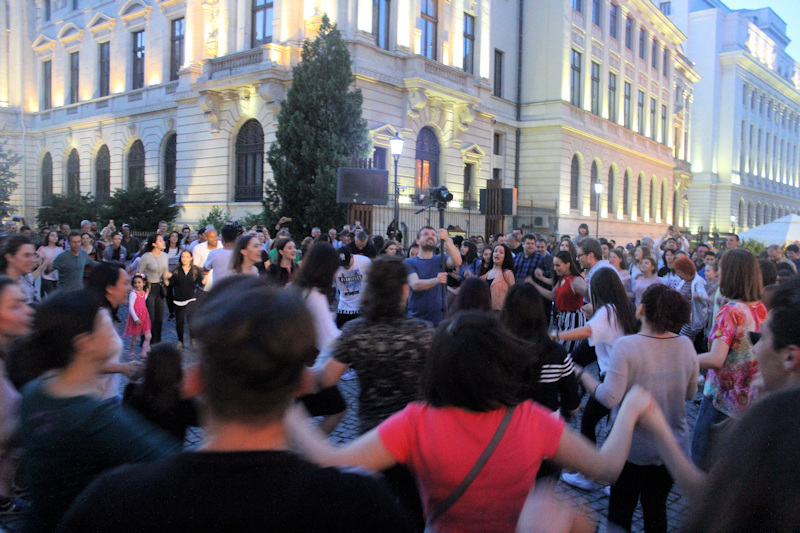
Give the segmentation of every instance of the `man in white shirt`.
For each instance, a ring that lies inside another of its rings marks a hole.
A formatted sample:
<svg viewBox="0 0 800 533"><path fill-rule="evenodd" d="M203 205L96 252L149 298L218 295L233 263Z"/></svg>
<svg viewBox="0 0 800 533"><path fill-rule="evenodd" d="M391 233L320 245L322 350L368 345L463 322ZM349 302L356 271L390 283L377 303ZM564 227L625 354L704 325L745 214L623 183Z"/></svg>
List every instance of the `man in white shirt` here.
<svg viewBox="0 0 800 533"><path fill-rule="evenodd" d="M230 224L226 224L221 230L222 238L222 246L209 251L206 259L203 265L203 269L208 273L205 284L205 291L210 291L215 281L217 282L231 274L230 264L234 246L238 235L236 227Z"/></svg>
<svg viewBox="0 0 800 533"><path fill-rule="evenodd" d="M210 225L206 228L205 233L206 241L197 244L192 251L194 265L201 269L203 268L208 255L210 251L218 248L222 248L222 244L219 240L218 231L212 226Z"/></svg>

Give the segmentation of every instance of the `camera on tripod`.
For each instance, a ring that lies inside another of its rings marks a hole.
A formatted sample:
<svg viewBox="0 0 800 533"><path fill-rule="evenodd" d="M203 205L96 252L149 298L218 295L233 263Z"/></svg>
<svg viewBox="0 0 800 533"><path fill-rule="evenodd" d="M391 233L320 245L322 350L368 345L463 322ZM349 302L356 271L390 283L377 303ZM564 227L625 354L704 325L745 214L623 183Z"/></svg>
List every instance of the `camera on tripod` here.
<svg viewBox="0 0 800 533"><path fill-rule="evenodd" d="M431 203L437 205L437 208L442 209L446 207L447 203L453 200L453 195L445 186L441 185L430 190Z"/></svg>

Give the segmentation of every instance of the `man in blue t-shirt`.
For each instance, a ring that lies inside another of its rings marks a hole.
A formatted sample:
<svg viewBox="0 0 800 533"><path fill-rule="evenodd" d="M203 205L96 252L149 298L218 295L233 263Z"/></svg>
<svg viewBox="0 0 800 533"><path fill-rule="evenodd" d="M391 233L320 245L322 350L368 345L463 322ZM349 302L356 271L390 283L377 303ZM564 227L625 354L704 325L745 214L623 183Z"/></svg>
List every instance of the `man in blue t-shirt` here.
<svg viewBox="0 0 800 533"><path fill-rule="evenodd" d="M436 230L428 225L419 230L416 241L420 250L417 256L404 260L409 270L408 282L411 289L408 304L409 315L415 317L426 320L436 325L444 319L444 307L442 289L447 280L447 274L441 270L441 255L434 254L437 242ZM439 232L439 236L445 243L446 252L445 257L447 268L456 268L462 264L461 255L449 235L446 229L442 228Z"/></svg>

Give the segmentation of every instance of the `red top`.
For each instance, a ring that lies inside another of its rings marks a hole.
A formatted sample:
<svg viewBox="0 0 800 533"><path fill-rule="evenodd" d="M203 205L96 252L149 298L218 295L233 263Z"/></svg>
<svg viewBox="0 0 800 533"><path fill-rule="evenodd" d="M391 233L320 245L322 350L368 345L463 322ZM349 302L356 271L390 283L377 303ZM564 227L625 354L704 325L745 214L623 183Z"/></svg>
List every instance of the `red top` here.
<svg viewBox="0 0 800 533"><path fill-rule="evenodd" d="M558 311L573 312L579 310L583 305L583 296L579 294L574 293L571 286L572 280L576 277L573 275L566 275L559 283L555 290L555 306Z"/></svg>
<svg viewBox="0 0 800 533"><path fill-rule="evenodd" d="M543 458L551 458L557 450L564 426L563 420L555 418L544 408L530 401L518 405L502 438L487 463L460 499L434 522L438 532L461 532L514 531L519 515ZM484 450L500 424L505 408L486 412L471 412L454 407L436 408L424 403L411 403L404 409L383 422L377 429L379 437L390 454L414 473L420 490L426 516L460 484Z"/></svg>

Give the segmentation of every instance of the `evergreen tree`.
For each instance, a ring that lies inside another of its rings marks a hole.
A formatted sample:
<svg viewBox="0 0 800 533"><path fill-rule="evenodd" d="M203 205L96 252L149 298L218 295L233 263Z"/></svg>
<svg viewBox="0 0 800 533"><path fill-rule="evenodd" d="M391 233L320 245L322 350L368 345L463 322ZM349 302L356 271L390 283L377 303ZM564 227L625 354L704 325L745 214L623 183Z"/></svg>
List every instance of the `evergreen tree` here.
<svg viewBox="0 0 800 533"><path fill-rule="evenodd" d="M181 209L172 203L162 192L159 187L146 187L140 182L128 189L117 189L101 208L99 218L104 224L106 220L115 220L120 228L122 223L128 223L133 231L153 231L157 226L159 221L164 220L170 225L177 217Z"/></svg>
<svg viewBox="0 0 800 533"><path fill-rule="evenodd" d="M6 150L6 140L0 143L0 218L8 217L12 213L16 211L10 204L10 199L12 194L19 184L15 181L16 173L11 170L20 161L21 157L11 150Z"/></svg>
<svg viewBox="0 0 800 533"><path fill-rule="evenodd" d="M337 167L348 166L352 157L365 157L370 144L366 123L362 117L362 95L360 89L349 90L354 78L352 73L350 55L337 28L324 14L318 36L303 43L300 63L293 68L293 82L281 107L275 141L270 148L267 157L273 171L273 180L265 185L264 214L270 225L281 216L292 217L292 230L298 235L307 235L312 227L341 227L345 221L347 207L336 203Z"/></svg>

